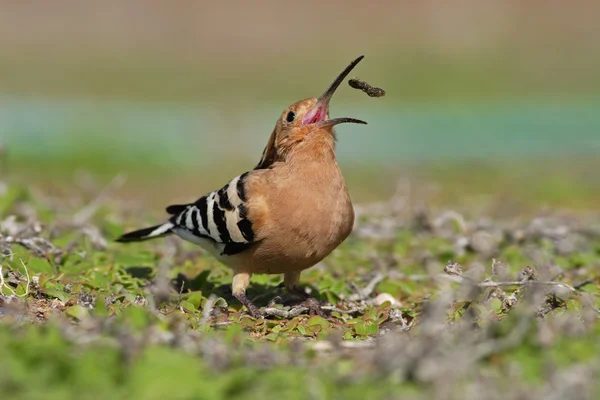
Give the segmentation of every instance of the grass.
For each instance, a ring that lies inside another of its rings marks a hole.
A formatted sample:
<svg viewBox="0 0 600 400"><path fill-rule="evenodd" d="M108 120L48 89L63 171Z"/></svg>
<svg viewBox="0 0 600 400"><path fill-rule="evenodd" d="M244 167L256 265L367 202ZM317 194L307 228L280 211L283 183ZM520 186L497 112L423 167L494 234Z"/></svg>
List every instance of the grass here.
<svg viewBox="0 0 600 400"><path fill-rule="evenodd" d="M326 306L327 318L302 314L287 318L252 319L230 293L231 272L196 247L172 238L132 245L119 245L111 241L129 228L154 221L136 205L90 184L55 195L42 190L2 184L0 188L0 245L3 286L0 295L0 392L3 398L157 399L282 398L431 398L502 398L596 397L600 388L594 377L600 370L598 351L600 291L600 221L596 212L569 214L549 211L535 218L485 220L479 211L430 210L411 206L400 194L386 203L357 206L357 222L352 236L320 264L302 274L302 283ZM277 288L281 276L255 276L248 294L262 307L270 306L282 314L295 310L270 300L284 292Z"/></svg>

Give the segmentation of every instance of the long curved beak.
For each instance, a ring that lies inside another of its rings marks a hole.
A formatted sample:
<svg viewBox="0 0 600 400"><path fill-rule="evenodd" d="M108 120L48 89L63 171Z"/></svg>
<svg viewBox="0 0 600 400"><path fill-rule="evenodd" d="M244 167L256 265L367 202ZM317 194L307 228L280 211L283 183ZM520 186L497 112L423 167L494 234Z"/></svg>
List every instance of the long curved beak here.
<svg viewBox="0 0 600 400"><path fill-rule="evenodd" d="M348 75L365 56L361 55L349 64L338 76L329 87L318 99L315 105L303 116L302 123L305 125L313 124L317 123L320 126L332 126L341 123L357 123L366 124L366 122L364 121L352 118L338 118L329 120L329 103L335 92L340 85Z"/></svg>
<svg viewBox="0 0 600 400"><path fill-rule="evenodd" d="M316 126L320 128L323 127L330 126L334 126L341 123L349 123L364 124L368 124L365 121L353 118L345 117L340 117L342 118L337 118L329 119L316 123Z"/></svg>

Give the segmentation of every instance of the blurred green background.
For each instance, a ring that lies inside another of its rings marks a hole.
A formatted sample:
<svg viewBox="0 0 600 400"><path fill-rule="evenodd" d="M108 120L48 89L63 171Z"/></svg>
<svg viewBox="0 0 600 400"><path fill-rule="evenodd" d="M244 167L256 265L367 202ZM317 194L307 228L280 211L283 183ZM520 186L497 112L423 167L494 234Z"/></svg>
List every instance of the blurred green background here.
<svg viewBox="0 0 600 400"><path fill-rule="evenodd" d="M382 199L394 193L397 179L410 178L413 191L427 192L431 202L466 204L469 198L493 197L497 206L521 208L555 204L566 207L595 207L600 199L600 44L599 3L592 1L554 2L542 1L395 1L211 2L112 1L98 2L59 0L48 2L0 0L0 135L5 161L0 172L8 179L51 188L69 184L77 172L86 170L105 182L120 171L128 176L128 185L119 193L154 208L170 201L190 201L256 164L276 119L285 107L300 99L319 95L349 61L363 53L366 57L353 74L387 90L387 96L376 100L343 85L332 102L331 116L349 116L368 120L369 126L339 126L339 159L357 201Z"/></svg>

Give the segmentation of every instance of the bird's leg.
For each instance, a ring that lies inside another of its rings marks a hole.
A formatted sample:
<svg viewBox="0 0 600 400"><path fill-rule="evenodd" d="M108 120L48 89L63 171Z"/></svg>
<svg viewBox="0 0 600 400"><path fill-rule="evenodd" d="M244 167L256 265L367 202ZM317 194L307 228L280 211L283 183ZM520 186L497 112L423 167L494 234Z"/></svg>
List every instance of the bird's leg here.
<svg viewBox="0 0 600 400"><path fill-rule="evenodd" d="M299 287L300 271L295 271L293 272L288 272L284 274L284 284L289 293L294 296L300 297L302 300L299 305L307 307L310 315L318 315L322 317L325 317L320 304L318 300L314 298L309 295Z"/></svg>
<svg viewBox="0 0 600 400"><path fill-rule="evenodd" d="M245 293L239 292L241 293L234 293L234 297L236 298L247 308L250 315L255 318L259 318L260 316L260 312L258 308L246 297Z"/></svg>
<svg viewBox="0 0 600 400"><path fill-rule="evenodd" d="M290 295L295 296L303 300L307 300L310 296L304 291L299 287L300 276L300 272L296 271L291 272L286 272L284 275L284 285Z"/></svg>
<svg viewBox="0 0 600 400"><path fill-rule="evenodd" d="M256 318L260 317L260 312L258 308L247 298L245 293L248 286L250 282L251 273L239 271L234 271L234 275L232 285L232 290L233 296L237 299L247 308L249 313L252 317Z"/></svg>

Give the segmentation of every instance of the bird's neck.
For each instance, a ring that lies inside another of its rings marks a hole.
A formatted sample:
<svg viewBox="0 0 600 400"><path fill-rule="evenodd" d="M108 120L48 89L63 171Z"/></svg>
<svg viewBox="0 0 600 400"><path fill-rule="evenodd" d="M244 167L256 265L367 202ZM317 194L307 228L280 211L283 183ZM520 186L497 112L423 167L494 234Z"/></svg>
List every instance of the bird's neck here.
<svg viewBox="0 0 600 400"><path fill-rule="evenodd" d="M292 149L288 155L288 162L292 164L297 164L298 166L307 164L320 163L337 165L335 153L335 147L336 141L333 133L325 130L318 130L313 132L312 132L300 143Z"/></svg>

